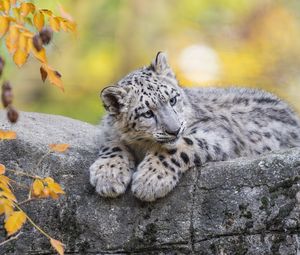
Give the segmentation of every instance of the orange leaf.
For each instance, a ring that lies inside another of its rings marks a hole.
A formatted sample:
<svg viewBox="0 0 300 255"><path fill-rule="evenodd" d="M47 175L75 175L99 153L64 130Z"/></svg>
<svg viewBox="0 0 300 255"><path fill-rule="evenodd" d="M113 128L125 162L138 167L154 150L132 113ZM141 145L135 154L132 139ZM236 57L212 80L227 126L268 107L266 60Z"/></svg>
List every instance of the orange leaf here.
<svg viewBox="0 0 300 255"><path fill-rule="evenodd" d="M51 198L56 200L57 199L59 198L59 195L54 192L50 190L50 193L49 194Z"/></svg>
<svg viewBox="0 0 300 255"><path fill-rule="evenodd" d="M49 16L52 16L52 11L47 9L41 9L40 11L45 14Z"/></svg>
<svg viewBox="0 0 300 255"><path fill-rule="evenodd" d="M30 12L34 12L35 11L35 7L34 4L30 3L25 3L24 1L21 5L20 9L21 13L21 14L23 17L27 16Z"/></svg>
<svg viewBox="0 0 300 255"><path fill-rule="evenodd" d="M43 63L47 63L46 51L45 48L43 48L39 51L36 50L35 47L31 47L31 51L35 57L36 58ZM30 43L32 46L32 39Z"/></svg>
<svg viewBox="0 0 300 255"><path fill-rule="evenodd" d="M2 16L0 16L0 38L6 33L9 27L9 21L8 17Z"/></svg>
<svg viewBox="0 0 300 255"><path fill-rule="evenodd" d="M57 240L51 238L50 241L50 242L52 246L59 254L60 255L64 255L64 244Z"/></svg>
<svg viewBox="0 0 300 255"><path fill-rule="evenodd" d="M38 197L39 196L43 193L44 187L44 185L42 181L38 179L36 179L33 183L32 185L33 195Z"/></svg>
<svg viewBox="0 0 300 255"><path fill-rule="evenodd" d="M3 0L2 2L4 9L4 10L8 15L11 6L10 3L10 1L8 0Z"/></svg>
<svg viewBox="0 0 300 255"><path fill-rule="evenodd" d="M14 25L15 26L10 26L8 35L6 37L6 46L9 52L12 53L17 49L19 36L19 29Z"/></svg>
<svg viewBox="0 0 300 255"><path fill-rule="evenodd" d="M9 190L10 191L0 191L0 197L2 196L7 198L8 199L12 201L17 201L17 200L14 194Z"/></svg>
<svg viewBox="0 0 300 255"><path fill-rule="evenodd" d="M48 184L53 183L55 182L53 178L49 177L47 177L42 180Z"/></svg>
<svg viewBox="0 0 300 255"><path fill-rule="evenodd" d="M8 187L10 180L7 176L3 175L1 175L0 178L0 184L2 184Z"/></svg>
<svg viewBox="0 0 300 255"><path fill-rule="evenodd" d="M5 220L5 224L4 226L9 236L15 233L19 230L20 230L23 225L26 221L26 214L22 211L15 211Z"/></svg>
<svg viewBox="0 0 300 255"><path fill-rule="evenodd" d="M69 148L69 144L51 144L49 145L52 151L60 152L64 152Z"/></svg>
<svg viewBox="0 0 300 255"><path fill-rule="evenodd" d="M0 198L0 214L1 216L4 212L5 214L5 216L8 217L13 211L13 202L11 200L4 198Z"/></svg>
<svg viewBox="0 0 300 255"><path fill-rule="evenodd" d="M34 15L33 22L34 20L34 24L38 30L38 31L42 30L42 29L44 26L44 14L40 11L39 11Z"/></svg>
<svg viewBox="0 0 300 255"><path fill-rule="evenodd" d="M24 50L20 48L14 53L13 59L15 63L18 67L20 67L27 61L28 55L25 50Z"/></svg>
<svg viewBox="0 0 300 255"><path fill-rule="evenodd" d="M11 193L12 193L12 192L9 187L8 184L6 184L2 182L0 182L0 189L4 191L4 192ZM4 175L0 176L0 179L2 176Z"/></svg>
<svg viewBox="0 0 300 255"><path fill-rule="evenodd" d="M13 131L8 131L0 130L0 139L3 140L11 140L16 139L16 133Z"/></svg>
<svg viewBox="0 0 300 255"><path fill-rule="evenodd" d="M43 195L44 197L48 197L50 193L50 191L48 187L44 187L43 191Z"/></svg>
<svg viewBox="0 0 300 255"><path fill-rule="evenodd" d="M65 193L61 187L58 183L49 183L48 186L50 190L51 193L51 191L57 194L65 194Z"/></svg>
<svg viewBox="0 0 300 255"><path fill-rule="evenodd" d="M58 18L56 17L50 17L49 22L50 26L52 29L53 30L56 32L58 32L60 29L60 22Z"/></svg>
<svg viewBox="0 0 300 255"><path fill-rule="evenodd" d="M26 51L28 42L28 37L25 36L24 33L21 33L19 37L19 40L18 45L19 49L21 49L25 51Z"/></svg>
<svg viewBox="0 0 300 255"><path fill-rule="evenodd" d="M5 166L2 164L0 164L0 175L4 174L5 172Z"/></svg>
<svg viewBox="0 0 300 255"><path fill-rule="evenodd" d="M43 66L42 64L43 69L47 72L50 83L51 83L59 88L63 91L64 91L64 87L62 82L60 74L56 71L54 70L50 67L44 64Z"/></svg>

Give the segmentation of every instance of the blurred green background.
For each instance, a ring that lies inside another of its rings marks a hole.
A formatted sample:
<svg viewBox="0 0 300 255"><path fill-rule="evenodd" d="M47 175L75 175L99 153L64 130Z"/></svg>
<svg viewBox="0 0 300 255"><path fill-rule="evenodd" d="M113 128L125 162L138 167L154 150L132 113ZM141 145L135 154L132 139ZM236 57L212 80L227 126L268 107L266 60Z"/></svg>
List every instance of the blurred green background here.
<svg viewBox="0 0 300 255"><path fill-rule="evenodd" d="M104 112L99 99L99 93L102 88L115 82L132 70L150 63L159 50L167 51L172 66L176 72L180 83L185 86L237 86L261 88L275 93L286 100L300 113L300 0L197 0L87 0L59 1L78 23L78 37L64 33L55 34L52 44L47 47L50 65L60 71L63 76L65 94L47 82L43 84L40 78L39 65L35 59L29 60L25 66L18 70L6 54L6 59L9 64L5 71L5 78L11 80L15 90L15 103L19 110L60 114L93 123L97 123ZM58 1L32 1L40 8L48 8L56 12ZM1 45L1 55L5 48Z"/></svg>

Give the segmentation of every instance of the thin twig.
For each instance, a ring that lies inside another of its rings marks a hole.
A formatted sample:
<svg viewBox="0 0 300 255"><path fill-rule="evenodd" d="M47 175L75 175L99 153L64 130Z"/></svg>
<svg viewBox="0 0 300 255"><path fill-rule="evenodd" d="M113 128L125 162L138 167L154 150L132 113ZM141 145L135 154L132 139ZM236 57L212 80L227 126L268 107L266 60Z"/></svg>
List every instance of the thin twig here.
<svg viewBox="0 0 300 255"><path fill-rule="evenodd" d="M42 179L40 176L34 175L29 174L21 171L10 169L6 169L7 172L11 172L15 174L16 175L26 176L34 179Z"/></svg>
<svg viewBox="0 0 300 255"><path fill-rule="evenodd" d="M53 151L49 150L48 151L48 152L43 155L38 162L36 166L36 169L37 171L39 166L46 156L47 156Z"/></svg>
<svg viewBox="0 0 300 255"><path fill-rule="evenodd" d="M18 238L22 233L23 235L23 232L19 232L17 235L13 236L6 240L0 243L0 246L2 246L7 243Z"/></svg>
<svg viewBox="0 0 300 255"><path fill-rule="evenodd" d="M30 187L26 185L20 183L12 179L9 179L11 183L12 182L16 184L16 185L21 187L25 189L30 189Z"/></svg>
<svg viewBox="0 0 300 255"><path fill-rule="evenodd" d="M33 197L26 199L18 203L18 205L22 205L31 201L36 200L36 198L31 198Z"/></svg>
<svg viewBox="0 0 300 255"><path fill-rule="evenodd" d="M26 217L31 224L40 232L48 238L51 239L53 238L43 230L37 225L36 225L32 219L26 214L22 208L20 208L18 204L14 203L15 206L21 211L25 213Z"/></svg>

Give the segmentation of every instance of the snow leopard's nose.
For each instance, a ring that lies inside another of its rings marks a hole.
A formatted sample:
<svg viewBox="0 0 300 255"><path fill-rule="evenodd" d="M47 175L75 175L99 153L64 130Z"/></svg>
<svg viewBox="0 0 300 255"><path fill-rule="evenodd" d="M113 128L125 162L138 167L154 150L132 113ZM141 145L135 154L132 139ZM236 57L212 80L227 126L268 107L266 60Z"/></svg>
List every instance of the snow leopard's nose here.
<svg viewBox="0 0 300 255"><path fill-rule="evenodd" d="M166 133L173 136L177 136L179 133L181 128L180 128L176 130L165 130Z"/></svg>

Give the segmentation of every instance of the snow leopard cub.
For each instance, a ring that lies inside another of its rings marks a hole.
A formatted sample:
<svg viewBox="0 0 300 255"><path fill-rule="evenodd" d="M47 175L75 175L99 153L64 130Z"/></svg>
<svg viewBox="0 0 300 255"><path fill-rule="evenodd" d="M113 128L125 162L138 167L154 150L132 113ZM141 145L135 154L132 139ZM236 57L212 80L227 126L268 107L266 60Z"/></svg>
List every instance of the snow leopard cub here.
<svg viewBox="0 0 300 255"><path fill-rule="evenodd" d="M272 94L260 90L233 88L226 89L208 88L184 89L180 87L164 53L159 52L150 66L141 68L129 74L114 85L106 88L101 92L101 97L108 114L103 118L101 126L103 139L101 146L99 157L90 168L90 181L100 195L106 197L115 197L125 192L127 187L130 183L133 194L141 200L152 201L164 196L176 186L182 173L194 166L200 166L209 161L222 161L243 156L253 156L274 150L300 146L300 121L293 111L283 102Z"/></svg>

